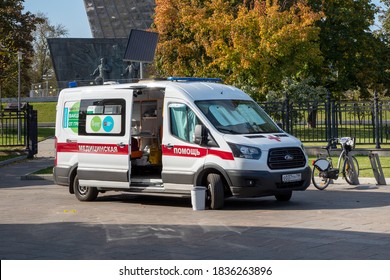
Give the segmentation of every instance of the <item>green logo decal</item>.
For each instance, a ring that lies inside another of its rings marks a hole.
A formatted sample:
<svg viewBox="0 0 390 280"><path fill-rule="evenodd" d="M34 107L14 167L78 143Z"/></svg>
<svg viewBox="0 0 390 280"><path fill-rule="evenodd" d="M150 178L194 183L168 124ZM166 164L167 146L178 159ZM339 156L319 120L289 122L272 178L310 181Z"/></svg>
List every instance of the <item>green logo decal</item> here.
<svg viewBox="0 0 390 280"><path fill-rule="evenodd" d="M93 117L90 123L90 128L91 126L92 131L97 132L101 129L101 127L102 123L100 117L96 116L94 117Z"/></svg>
<svg viewBox="0 0 390 280"><path fill-rule="evenodd" d="M78 126L79 116L80 102L75 102L70 109L68 119L68 126L74 133L78 133Z"/></svg>

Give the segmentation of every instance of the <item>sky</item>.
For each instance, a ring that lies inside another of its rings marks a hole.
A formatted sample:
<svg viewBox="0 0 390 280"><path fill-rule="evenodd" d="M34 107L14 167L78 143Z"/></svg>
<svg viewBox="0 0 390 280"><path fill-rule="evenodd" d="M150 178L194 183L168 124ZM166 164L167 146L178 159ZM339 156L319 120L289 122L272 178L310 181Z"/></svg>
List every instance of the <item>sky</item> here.
<svg viewBox="0 0 390 280"><path fill-rule="evenodd" d="M52 25L57 25L62 24L69 31L68 38L92 38L92 36L84 5L84 0L24 0L25 11L29 11L35 14L38 12L44 13L49 19ZM381 1L379 0L372 1L377 4Z"/></svg>
<svg viewBox="0 0 390 280"><path fill-rule="evenodd" d="M24 11L29 11L34 14L41 12L49 18L51 25L57 25L62 24L68 31L68 38L92 38L90 27L86 13L83 0L24 0Z"/></svg>

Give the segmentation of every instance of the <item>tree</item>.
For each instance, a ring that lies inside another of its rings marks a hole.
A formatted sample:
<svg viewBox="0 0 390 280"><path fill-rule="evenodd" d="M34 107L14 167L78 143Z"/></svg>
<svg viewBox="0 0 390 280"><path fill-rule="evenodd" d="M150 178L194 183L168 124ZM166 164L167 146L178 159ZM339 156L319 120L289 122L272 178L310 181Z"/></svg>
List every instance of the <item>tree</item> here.
<svg viewBox="0 0 390 280"><path fill-rule="evenodd" d="M388 60L384 43L376 37L375 37L370 28L374 22L376 7L370 0L310 0L309 3L313 10L324 12L324 17L316 23L320 28L321 51L324 57L324 63L321 71L317 77L322 79L322 85L326 86L331 92L337 93L340 97L344 91L357 89L360 90L362 97L368 96L368 89L377 87L386 82L386 77L383 76L383 71L386 67Z"/></svg>
<svg viewBox="0 0 390 280"><path fill-rule="evenodd" d="M32 84L39 84L41 87L43 83L47 83L44 87L54 86L56 83L55 73L53 67L48 43L46 38L53 38L64 37L68 35L68 30L64 26L60 24L55 26L50 23L50 21L46 15L42 13L37 13L37 17L41 18L42 20L36 24L36 28L32 35L34 39L32 43L34 52L34 54L32 58L32 62L29 74L30 75Z"/></svg>
<svg viewBox="0 0 390 280"><path fill-rule="evenodd" d="M156 0L155 29L160 35L160 42L158 46L156 67L162 75L211 76L219 76L229 83L237 85L252 94L254 98L263 99L268 90L281 88L281 83L286 77L304 78L314 69L322 65L322 57L319 47L319 28L314 25L321 17L321 12L314 12L307 6L305 1L300 1L284 9L275 1L257 1L190 0L168 1Z"/></svg>
<svg viewBox="0 0 390 280"><path fill-rule="evenodd" d="M378 39L386 45L381 48L383 60L381 61L384 66L381 71L383 83L383 87L382 91L388 95L390 95L390 57L390 9L389 11L390 5L390 0L381 0L382 4L380 17L381 23L381 29L379 34Z"/></svg>
<svg viewBox="0 0 390 280"><path fill-rule="evenodd" d="M33 51L31 43L33 39L32 32L35 28L35 25L42 20L29 12L23 13L23 0L4 0L0 2L0 61L0 85L2 93L2 97L6 96L13 97L17 96L18 57L17 56L18 51L23 52L23 58L21 62L21 69L23 92L26 92L29 86L30 82L27 71L31 63L32 51Z"/></svg>
<svg viewBox="0 0 390 280"><path fill-rule="evenodd" d="M319 39L318 35L320 30L315 26L315 22L321 18L321 13L314 13L303 0L288 8L284 9L278 4L271 1L256 1L252 9L242 8L241 9L235 22L234 39L234 44L233 49L239 59L236 64L239 66L238 76L239 86L242 86L250 81L249 86L257 90L261 94L256 98L261 99L270 90L278 90L282 89L282 82L288 78L300 80L310 76L313 71L321 65L323 60L319 45ZM249 72L250 76L246 77ZM246 90L251 91L248 87Z"/></svg>
<svg viewBox="0 0 390 280"><path fill-rule="evenodd" d="M381 0L381 4L382 3L384 7L382 11L381 9L381 17L382 33L385 34L388 39L390 35L390 13L389 9L390 5L390 0Z"/></svg>
<svg viewBox="0 0 390 280"><path fill-rule="evenodd" d="M317 124L317 118L318 104L326 99L327 92L326 88L319 86L316 80L312 77L308 77L308 78L300 80L289 79L289 78L282 81L282 89L278 91L269 91L267 95L267 101L276 108L270 114L277 119L280 119L284 112L279 107L282 101L285 103L294 104L303 108L307 108L307 123L311 128L315 128ZM292 119L286 119L285 122L295 122L299 120L303 120L306 116L300 112L303 112L300 110L294 113L289 117ZM277 102L273 104L274 101L278 101Z"/></svg>

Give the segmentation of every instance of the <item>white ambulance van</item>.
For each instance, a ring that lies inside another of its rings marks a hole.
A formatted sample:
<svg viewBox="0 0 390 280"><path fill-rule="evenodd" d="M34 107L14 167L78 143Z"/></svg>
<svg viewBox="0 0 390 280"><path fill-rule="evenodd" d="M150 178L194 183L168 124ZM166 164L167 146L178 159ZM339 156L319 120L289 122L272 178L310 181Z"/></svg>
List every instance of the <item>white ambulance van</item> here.
<svg viewBox="0 0 390 280"><path fill-rule="evenodd" d="M69 191L81 201L95 200L99 193L111 190L141 194L177 196L190 196L194 186L206 186L206 201L208 209L218 209L223 208L225 197L248 197L275 196L278 201L289 201L293 191L303 191L309 186L311 175L307 157L300 141L280 129L263 110L244 92L232 86L222 84L213 79L179 78L170 78L166 80L142 81L137 83L71 88L61 91L58 99L56 121L56 154L54 172L55 183L69 187Z"/></svg>

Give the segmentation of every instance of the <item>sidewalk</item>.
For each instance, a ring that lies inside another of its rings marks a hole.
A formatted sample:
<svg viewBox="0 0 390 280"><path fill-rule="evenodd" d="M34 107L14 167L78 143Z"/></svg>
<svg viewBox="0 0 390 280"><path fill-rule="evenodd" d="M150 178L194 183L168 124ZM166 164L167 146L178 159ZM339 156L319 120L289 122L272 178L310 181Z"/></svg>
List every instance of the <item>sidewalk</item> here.
<svg viewBox="0 0 390 280"><path fill-rule="evenodd" d="M21 185L26 184L26 182L21 181L21 177L34 172L54 165L54 138L50 138L45 140L38 143L38 152L33 159L28 159L24 156L9 160L3 165L0 164L0 187L5 186L16 185L14 184Z"/></svg>

